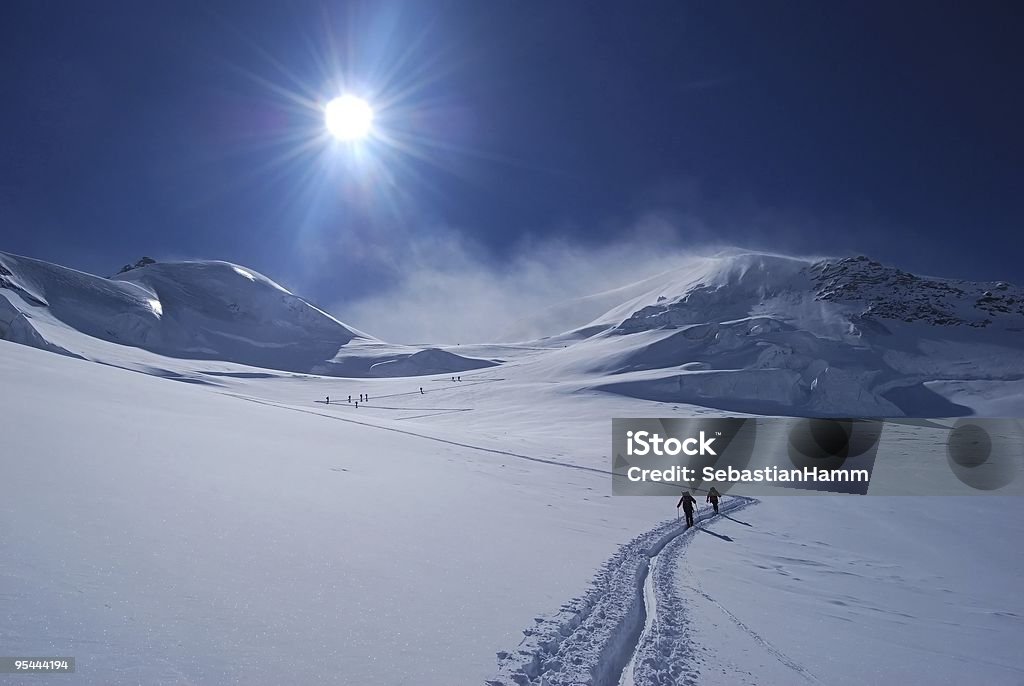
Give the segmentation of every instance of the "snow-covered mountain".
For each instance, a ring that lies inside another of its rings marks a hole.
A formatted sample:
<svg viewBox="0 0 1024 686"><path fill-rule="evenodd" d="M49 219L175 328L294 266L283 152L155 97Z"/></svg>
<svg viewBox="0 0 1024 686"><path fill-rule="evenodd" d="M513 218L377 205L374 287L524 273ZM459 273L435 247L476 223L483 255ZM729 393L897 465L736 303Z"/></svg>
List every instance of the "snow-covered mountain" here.
<svg viewBox="0 0 1024 686"><path fill-rule="evenodd" d="M700 323L716 319L757 315L791 317L807 310L808 301L835 305L811 310L802 322L814 326L840 318L843 332L858 336L857 322L886 320L949 326L991 327L1021 331L1024 326L1024 291L1005 282L980 282L917 276L862 256L833 259L814 260L758 253L734 253L696 260L681 269L651 279L657 287L603 316L600 321L614 320L625 310L631 313L617 325L624 332Z"/></svg>
<svg viewBox="0 0 1024 686"><path fill-rule="evenodd" d="M147 258L107 279L33 259L0 252L0 338L54 351L105 361L120 355L95 344L99 341L140 348L166 357L217 360L279 370L353 376L389 375L396 368L404 375L463 371L492 365L488 360L472 360L439 351L387 345L343 323L254 270L223 261L196 261L159 263Z"/></svg>
<svg viewBox="0 0 1024 686"><path fill-rule="evenodd" d="M583 389L740 412L813 415L904 416L1015 415L1024 409L1024 290L1001 281L977 282L917 276L863 257L813 259L734 251L710 257L683 257L677 269L589 298L584 311L603 303L618 303L588 324L558 336L500 350L490 346L461 346L444 350L390 345L343 323L250 268L218 261L159 263L146 259L108 279L0 252L0 338L123 366L125 345L157 356L138 360L135 368L167 370L166 358L212 360L275 370L353 377L406 376L463 372L519 357L525 350L544 350L526 365L538 375Z"/></svg>
<svg viewBox="0 0 1024 686"><path fill-rule="evenodd" d="M597 387L646 399L697 404L736 411L816 415L943 416L969 414L978 409L1004 414L1021 408L1024 349L1024 290L1003 282L973 282L917 276L863 257L821 260L738 252L707 258L690 258L678 269L630 286L627 290L640 293L581 328L557 338L589 351L566 360L567 367L606 378Z"/></svg>

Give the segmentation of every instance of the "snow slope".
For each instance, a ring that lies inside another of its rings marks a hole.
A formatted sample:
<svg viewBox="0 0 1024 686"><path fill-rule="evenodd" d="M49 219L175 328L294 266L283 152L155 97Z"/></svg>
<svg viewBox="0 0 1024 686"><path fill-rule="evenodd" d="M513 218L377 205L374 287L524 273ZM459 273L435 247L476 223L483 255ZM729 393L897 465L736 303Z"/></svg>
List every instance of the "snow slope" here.
<svg viewBox="0 0 1024 686"><path fill-rule="evenodd" d="M1024 630L1024 597L1013 588L1011 569L1018 577L1024 566L1024 553L1012 541L1021 540L1024 530L1017 498L984 498L808 498L795 507L789 499L771 497L731 519L720 519L692 539L664 584L687 601L684 613L695 651L684 657L702 684L822 683L840 686L873 683L954 684L977 680L995 684L1024 683L1024 666L1019 649Z"/></svg>
<svg viewBox="0 0 1024 686"><path fill-rule="evenodd" d="M665 502L629 502L609 497L605 473L560 462L552 452L533 454L512 439L495 442L468 429L435 431L421 420L395 421L390 410L313 403L329 379L312 379L303 404L280 403L250 394L260 384L272 399L279 383L299 385L302 378L221 378L221 386L179 383L0 341L0 430L4 447L0 461L6 493L0 505L0 641L7 654L61 654L78 658L77 674L63 682L95 684L279 684L283 683L416 684L435 686L481 683L494 667L494 654L541 611L576 593L606 556L665 511ZM419 395L417 379L402 382L411 395L387 400L387 406L405 405L417 415L471 393L466 386ZM392 380L359 381L374 396L384 396Z"/></svg>

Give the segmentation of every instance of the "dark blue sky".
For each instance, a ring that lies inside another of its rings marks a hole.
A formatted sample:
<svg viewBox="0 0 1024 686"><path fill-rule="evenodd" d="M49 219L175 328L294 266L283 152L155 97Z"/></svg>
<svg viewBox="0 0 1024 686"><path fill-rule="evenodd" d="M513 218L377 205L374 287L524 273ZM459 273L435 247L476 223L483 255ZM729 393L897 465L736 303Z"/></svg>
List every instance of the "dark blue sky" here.
<svg viewBox="0 0 1024 686"><path fill-rule="evenodd" d="M1021 6L1017 3L627 2L378 2L358 4L286 2L32 2L0 4L0 237L1 248L105 274L140 256L220 258L247 264L325 303L361 293L400 271L419 253L408 246L442 234L463 237L494 264L525 241L557 236L590 247L630 237L630 227L652 211L675 222L679 244L717 242L808 253L864 252L907 268L944 275L1024 281L1017 235L1024 221L1024 104ZM323 129L317 111L294 106L290 96L327 99L338 71L398 103L380 118L415 154L381 147L370 166L315 140Z"/></svg>

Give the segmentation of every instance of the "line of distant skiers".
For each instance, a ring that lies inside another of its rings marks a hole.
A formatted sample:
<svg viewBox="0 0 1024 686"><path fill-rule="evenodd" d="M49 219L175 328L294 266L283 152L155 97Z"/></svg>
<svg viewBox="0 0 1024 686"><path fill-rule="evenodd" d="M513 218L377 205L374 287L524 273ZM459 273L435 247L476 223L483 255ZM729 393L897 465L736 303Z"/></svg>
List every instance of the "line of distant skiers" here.
<svg viewBox="0 0 1024 686"><path fill-rule="evenodd" d="M687 528L693 526L694 522L693 514L698 502L689 491L683 491L682 496L677 504L677 511L681 506L685 516ZM716 514L719 513L719 501L721 495L714 486L712 487L707 494L706 502L711 503Z"/></svg>
<svg viewBox="0 0 1024 686"><path fill-rule="evenodd" d="M369 401L369 394L359 394L359 396L355 402L355 407L358 408L360 402L364 403ZM352 395L348 395L347 399L347 403L353 404ZM325 396L325 403L330 405L330 396ZM422 387L421 390L422 393Z"/></svg>
<svg viewBox="0 0 1024 686"><path fill-rule="evenodd" d="M360 394L358 398L355 402L355 407L358 408L360 402L365 403L369 401L369 394ZM461 382L461 375L457 376L454 376L450 379L454 382ZM353 404L352 395L347 396L347 403ZM325 404L331 404L330 396L325 396ZM420 394L425 394L424 387L419 387Z"/></svg>

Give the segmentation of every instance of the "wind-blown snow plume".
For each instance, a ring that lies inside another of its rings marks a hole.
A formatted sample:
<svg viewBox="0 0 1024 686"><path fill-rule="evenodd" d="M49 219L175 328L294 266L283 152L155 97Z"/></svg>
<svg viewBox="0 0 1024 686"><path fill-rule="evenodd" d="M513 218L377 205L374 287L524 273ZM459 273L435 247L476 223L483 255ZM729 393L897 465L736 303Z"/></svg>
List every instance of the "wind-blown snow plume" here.
<svg viewBox="0 0 1024 686"><path fill-rule="evenodd" d="M336 303L331 310L389 340L406 342L439 341L451 344L470 341L523 341L556 334L587 322L629 297L632 283L679 266L691 255L717 252L720 248L684 246L668 230L656 224L642 224L619 241L593 248L556 239L533 241L519 245L498 262L470 244L449 234L427 240L413 240L396 260L393 282L382 285L368 296Z"/></svg>

